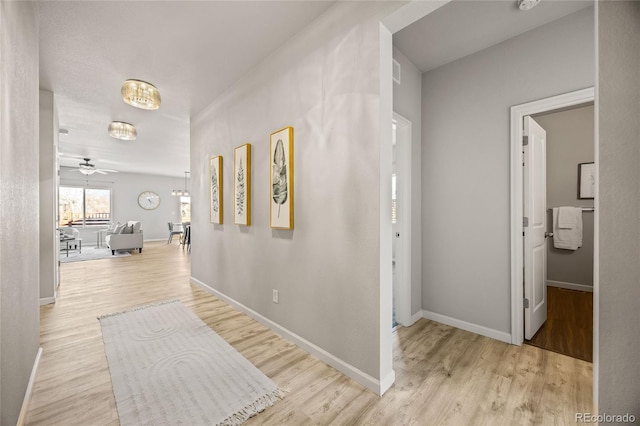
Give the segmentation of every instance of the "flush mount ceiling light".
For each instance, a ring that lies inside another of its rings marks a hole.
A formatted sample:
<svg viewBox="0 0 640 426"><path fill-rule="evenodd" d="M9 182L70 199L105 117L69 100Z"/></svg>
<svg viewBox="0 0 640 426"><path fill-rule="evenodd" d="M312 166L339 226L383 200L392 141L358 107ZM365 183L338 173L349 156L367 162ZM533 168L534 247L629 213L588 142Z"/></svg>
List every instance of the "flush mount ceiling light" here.
<svg viewBox="0 0 640 426"><path fill-rule="evenodd" d="M117 121L113 121L109 126L108 131L110 136L117 139L129 141L131 140L135 140L137 136L137 132L135 127L129 123Z"/></svg>
<svg viewBox="0 0 640 426"><path fill-rule="evenodd" d="M154 110L158 109L161 103L161 99L159 91L154 85L140 80L131 79L124 82L121 89L121 93L124 101L130 105L139 108L149 110Z"/></svg>
<svg viewBox="0 0 640 426"><path fill-rule="evenodd" d="M191 172L185 171L185 182L184 189L172 190L171 195L176 196L183 196L187 197L190 196L189 192L187 188L187 175Z"/></svg>
<svg viewBox="0 0 640 426"><path fill-rule="evenodd" d="M518 8L523 11L527 11L531 9L537 5L541 0L518 0L517 3Z"/></svg>

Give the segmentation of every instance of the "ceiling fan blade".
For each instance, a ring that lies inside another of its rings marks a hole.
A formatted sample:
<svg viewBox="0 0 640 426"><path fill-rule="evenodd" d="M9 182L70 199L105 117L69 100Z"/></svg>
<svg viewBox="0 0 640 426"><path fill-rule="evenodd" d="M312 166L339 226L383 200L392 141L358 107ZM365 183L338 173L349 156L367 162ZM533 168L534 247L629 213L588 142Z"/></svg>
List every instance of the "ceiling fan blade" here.
<svg viewBox="0 0 640 426"><path fill-rule="evenodd" d="M106 171L99 169L94 171L97 173L101 174L105 174L103 175L109 174Z"/></svg>
<svg viewBox="0 0 640 426"><path fill-rule="evenodd" d="M117 170L105 169L97 169L103 172L114 173L118 173L118 171Z"/></svg>

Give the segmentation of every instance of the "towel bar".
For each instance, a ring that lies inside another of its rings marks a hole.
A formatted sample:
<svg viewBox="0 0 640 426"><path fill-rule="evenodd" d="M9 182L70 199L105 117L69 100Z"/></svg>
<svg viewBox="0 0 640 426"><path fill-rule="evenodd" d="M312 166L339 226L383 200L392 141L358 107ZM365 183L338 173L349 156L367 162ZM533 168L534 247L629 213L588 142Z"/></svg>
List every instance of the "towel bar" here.
<svg viewBox="0 0 640 426"><path fill-rule="evenodd" d="M593 207L577 207L579 208L584 212L591 212L595 211L595 208ZM547 211L551 211L554 209L552 208L548 208Z"/></svg>

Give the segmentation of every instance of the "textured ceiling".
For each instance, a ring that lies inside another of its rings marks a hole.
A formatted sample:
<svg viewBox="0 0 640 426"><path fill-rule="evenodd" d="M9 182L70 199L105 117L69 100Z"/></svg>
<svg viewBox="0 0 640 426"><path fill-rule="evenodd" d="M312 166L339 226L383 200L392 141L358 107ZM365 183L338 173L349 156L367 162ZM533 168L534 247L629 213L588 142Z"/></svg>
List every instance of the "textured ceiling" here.
<svg viewBox="0 0 640 426"><path fill-rule="evenodd" d="M543 0L535 7L529 11L519 11L515 0L478 0L470 1L454 0L395 34L393 38L394 45L414 63L420 71L425 72L484 49L594 4L592 0Z"/></svg>
<svg viewBox="0 0 640 426"><path fill-rule="evenodd" d="M60 126L70 133L60 137L61 165L76 166L79 161L71 157L89 157L97 167L121 171L180 176L189 168L189 120L251 69L332 5L332 1L40 1L39 5L40 27L40 84L42 89L54 92ZM156 111L139 110L124 103L120 96L120 86L128 78L141 79L157 85L162 97L162 106ZM108 136L107 127L112 120L129 122L137 126L138 138L131 142L119 141Z"/></svg>

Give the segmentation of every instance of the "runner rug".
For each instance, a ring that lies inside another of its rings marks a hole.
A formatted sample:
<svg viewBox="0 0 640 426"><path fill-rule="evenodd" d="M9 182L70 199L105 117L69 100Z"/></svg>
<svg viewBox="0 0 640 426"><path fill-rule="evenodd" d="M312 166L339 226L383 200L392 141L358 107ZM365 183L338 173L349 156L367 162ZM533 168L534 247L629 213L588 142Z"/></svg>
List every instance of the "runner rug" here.
<svg viewBox="0 0 640 426"><path fill-rule="evenodd" d="M125 312L99 316L116 402L121 425L232 425L241 424L259 412L272 405L282 396L282 391L267 377L179 301L169 301Z"/></svg>

